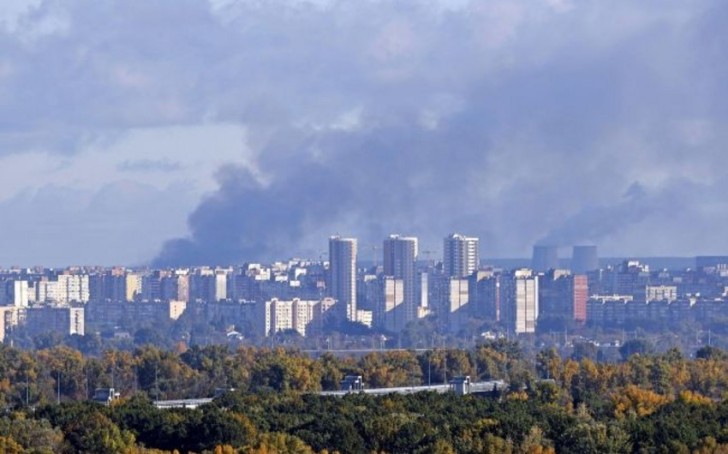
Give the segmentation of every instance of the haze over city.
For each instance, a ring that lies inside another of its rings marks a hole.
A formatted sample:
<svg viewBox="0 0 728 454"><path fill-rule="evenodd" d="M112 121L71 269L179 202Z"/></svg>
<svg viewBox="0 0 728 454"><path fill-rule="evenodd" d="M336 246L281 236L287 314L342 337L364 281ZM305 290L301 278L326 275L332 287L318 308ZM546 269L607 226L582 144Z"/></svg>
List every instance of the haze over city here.
<svg viewBox="0 0 728 454"><path fill-rule="evenodd" d="M0 246L0 265L66 264L181 265L219 264L300 256L318 258L326 248L326 238L335 233L357 237L362 245L378 244L391 232L419 236L423 249L438 249L444 234L458 230L481 238L481 257L529 257L533 244L598 244L601 256L690 256L728 252L725 149L728 4L719 0L622 2L552 0L403 2L194 0L119 1L5 0L0 8Z"/></svg>

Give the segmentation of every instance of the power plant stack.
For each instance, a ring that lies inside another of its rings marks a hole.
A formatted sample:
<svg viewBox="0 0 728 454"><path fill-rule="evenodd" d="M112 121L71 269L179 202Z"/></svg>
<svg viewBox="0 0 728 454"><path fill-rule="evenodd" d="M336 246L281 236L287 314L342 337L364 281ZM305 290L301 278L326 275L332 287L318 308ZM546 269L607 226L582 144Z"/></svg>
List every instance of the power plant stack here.
<svg viewBox="0 0 728 454"><path fill-rule="evenodd" d="M532 269L537 272L544 272L553 269L559 268L558 257L558 246L550 245L535 245L533 248L532 265Z"/></svg>
<svg viewBox="0 0 728 454"><path fill-rule="evenodd" d="M574 246L572 256L571 269L574 274L581 274L598 269L599 265L597 251L597 246L593 245L581 245L579 246Z"/></svg>

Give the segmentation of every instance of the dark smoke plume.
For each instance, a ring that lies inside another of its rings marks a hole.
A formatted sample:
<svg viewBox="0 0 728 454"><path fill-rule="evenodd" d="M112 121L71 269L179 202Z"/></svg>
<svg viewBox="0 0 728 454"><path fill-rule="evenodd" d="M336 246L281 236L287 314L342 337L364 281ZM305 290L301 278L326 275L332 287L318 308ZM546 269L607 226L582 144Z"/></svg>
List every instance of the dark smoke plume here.
<svg viewBox="0 0 728 454"><path fill-rule="evenodd" d="M221 101L226 116L239 119L249 130L248 141L259 156L250 168L230 167L219 170L219 190L205 199L189 217L190 237L168 240L155 262L159 264L233 263L238 261L281 258L300 253L316 254L325 248L327 236L336 232L360 237L362 244L377 243L390 232L414 233L435 246L451 230L482 237L483 256L526 255L535 240L559 244L590 241L621 248L653 253L675 244L648 232L663 229L664 217L678 210L692 213L692 220L676 220L684 230L697 221L708 224L711 220L699 206L721 194L716 182L725 176L724 166L696 166L695 155L712 164L722 162L720 125L726 120L724 81L727 59L714 58L722 41L704 33L706 28L725 36L728 15L710 11L682 16L575 3L571 9L517 3L516 9L491 9L491 2L474 2L459 10L434 12L425 7L384 8L383 4L363 2L369 14L352 15L352 8L336 2L332 8L286 15L275 36L262 39L274 48L260 63L273 72L270 82L254 66L239 75L258 89ZM569 37L553 35L556 29L570 29ZM348 24L352 27L327 28L323 23ZM585 19L607 15L598 24ZM686 167L696 167L696 174L682 173ZM606 24L624 24L617 32ZM703 244L697 237L690 247Z"/></svg>

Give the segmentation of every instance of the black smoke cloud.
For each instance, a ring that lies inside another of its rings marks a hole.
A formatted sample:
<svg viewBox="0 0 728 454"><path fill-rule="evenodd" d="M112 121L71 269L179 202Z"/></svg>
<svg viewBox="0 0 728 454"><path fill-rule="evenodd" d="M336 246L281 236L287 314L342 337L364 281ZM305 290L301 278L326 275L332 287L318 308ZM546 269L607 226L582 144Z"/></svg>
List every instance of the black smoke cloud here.
<svg viewBox="0 0 728 454"><path fill-rule="evenodd" d="M634 224L648 217L652 211L661 208L656 205L654 198L648 196L642 186L638 183L634 183L629 188L621 200L612 205L592 206L587 206L565 220L563 224L550 232L537 243L541 245L567 246L585 242L594 243L625 226Z"/></svg>
<svg viewBox="0 0 728 454"><path fill-rule="evenodd" d="M168 242L157 260L157 264L194 263L230 263L243 258L255 259L285 256L301 248L299 242L311 232L332 233L346 224L358 234L380 238L388 226L406 228L428 220L422 215L426 198L430 198L433 205L443 197L437 194L450 184L460 184L462 158L456 150L433 152L427 133L417 137L401 137L404 128L356 133L325 133L275 146L297 149L296 153L266 149L259 163L260 169L271 176L270 181L262 182L248 170L235 167L222 169L218 177L220 189L204 201L190 217L189 224L193 234L192 239L179 239ZM467 195L467 187L462 186L460 191L454 188L447 190L450 195L461 193L463 200ZM325 235L318 240L325 243ZM387 137L385 142L376 137Z"/></svg>
<svg viewBox="0 0 728 454"><path fill-rule="evenodd" d="M0 29L0 155L41 148L71 153L85 141L114 136L132 128L211 123L241 124L246 129L245 142L257 157L246 165L229 165L218 172L219 189L205 197L189 218L189 236L168 241L154 261L159 264L224 263L321 252L330 233L360 236L362 244L377 243L390 231L420 235L425 245L440 245L440 238L452 230L482 237L484 256L526 255L534 241L552 236L565 243L588 237L605 253L698 253L728 249L728 240L715 226L726 222L721 186L725 182L726 100L728 5L718 0L623 3L569 0L430 2L337 1L153 0L147 2L44 0L12 32ZM625 195L631 187L640 187L641 195Z"/></svg>
<svg viewBox="0 0 728 454"><path fill-rule="evenodd" d="M251 168L230 167L219 170L219 190L205 199L189 217L190 237L168 241L155 261L157 265L219 263L286 257L299 252L314 255L325 247L326 236L337 232L359 236L363 244L376 243L388 232L416 233L432 245L451 230L482 237L485 255L523 255L536 240L566 245L588 240L607 245L607 252L663 254L727 246L682 233L702 224L712 239L719 236L711 225L726 218L706 207L726 208L719 189L726 172L720 168L726 94L719 81L726 64L716 58L727 31L726 7L718 2L703 2L689 9L676 2L657 15L654 6L604 8L597 2L500 3L475 1L460 9L435 12L425 7L362 6L374 18L359 14L352 32L321 24L347 22L356 8L338 3L288 19L291 30L281 31L277 18L266 18L280 35L275 38L284 57L270 71L289 68L293 74L272 76L269 90L252 97L243 89L239 105L220 102L246 122L258 159ZM322 26L314 42L296 33ZM325 42L334 50L306 46ZM265 68L250 77L267 73Z"/></svg>

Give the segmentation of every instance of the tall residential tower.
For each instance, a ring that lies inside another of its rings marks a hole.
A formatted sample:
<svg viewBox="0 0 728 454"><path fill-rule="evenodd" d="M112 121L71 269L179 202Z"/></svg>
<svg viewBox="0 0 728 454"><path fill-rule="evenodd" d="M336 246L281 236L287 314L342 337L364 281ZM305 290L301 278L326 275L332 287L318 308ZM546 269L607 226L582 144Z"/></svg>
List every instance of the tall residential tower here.
<svg viewBox="0 0 728 454"><path fill-rule="evenodd" d="M350 320L356 320L357 315L356 298L356 272L357 250L357 240L354 238L346 238L334 236L329 238L329 279L328 292L330 296L337 300L337 304L339 308L337 312L341 315L345 315Z"/></svg>
<svg viewBox="0 0 728 454"><path fill-rule="evenodd" d="M383 242L383 270L384 276L393 278L402 281L403 293L402 305L404 309L396 312L397 315L401 314L401 316L396 318L393 324L395 328L394 331L399 331L410 321L416 318L417 311L416 294L416 271L415 267L418 251L418 240L414 237L405 237L398 235L391 235Z"/></svg>
<svg viewBox="0 0 728 454"><path fill-rule="evenodd" d="M444 238L443 258L444 272L447 277L453 277L458 278L467 277L477 270L479 262L478 238L464 236L459 234L454 233Z"/></svg>

